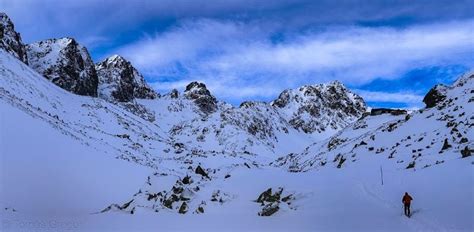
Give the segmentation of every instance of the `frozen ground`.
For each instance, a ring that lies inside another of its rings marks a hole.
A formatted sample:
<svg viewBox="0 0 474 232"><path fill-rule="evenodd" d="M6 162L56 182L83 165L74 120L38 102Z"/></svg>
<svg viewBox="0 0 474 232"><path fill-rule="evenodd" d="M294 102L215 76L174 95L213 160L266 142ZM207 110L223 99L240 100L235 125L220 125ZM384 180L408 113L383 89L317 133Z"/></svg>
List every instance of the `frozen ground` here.
<svg viewBox="0 0 474 232"><path fill-rule="evenodd" d="M259 169L238 168L232 174L231 178L212 182L212 187L233 193L233 199L220 207L209 207L205 214L190 214L182 215L171 212L138 211L133 215L120 212L113 212L105 214L90 214L103 208L103 202L123 201L137 189L147 172L146 168L118 160L110 159L85 148L72 139L49 139L57 132L39 124L34 130L22 134L22 144L14 147L19 148L20 152L9 152L18 139L12 130L12 137L2 139L3 143L8 143L6 155L2 157L2 202L15 206L16 212L2 211L2 231L192 231L374 231L472 231L473 225L474 187L473 165L463 160L457 160L438 167L413 171L392 170L384 166L384 186L381 182L378 161L363 162L345 169L326 169L301 173L289 173L281 169L271 167ZM258 194L270 187L283 187L285 191L297 193L293 205L296 209L285 208L271 217L258 217L259 204L254 202ZM415 198L412 207L413 215L411 219L402 216L401 197L406 190ZM66 157L62 148L52 148L56 142L78 151ZM39 157L32 147L44 149L46 157ZM12 110L12 114L18 119L26 116ZM62 166L52 165L51 159L58 159ZM15 123L7 120L2 122Z"/></svg>
<svg viewBox="0 0 474 232"><path fill-rule="evenodd" d="M4 113L2 117L2 139L1 190L2 208L12 207L16 210L1 210L1 231L215 231L365 231L369 230L406 231L473 231L474 179L473 164L460 159L436 167L412 171L397 170L388 166L384 168L384 186L380 182L379 159L368 159L343 169L325 169L300 173L289 173L280 168L266 167L258 169L238 168L231 173L231 178L213 181L210 187L233 193L233 199L219 207L211 207L203 214L188 214L184 215L163 211L156 213L149 211L138 211L133 215L120 212L113 212L105 214L92 214L104 208L104 202L125 201L152 171L145 167L109 157L61 134L47 124L31 120L28 115L1 102ZM254 202L258 194L270 187L281 187L297 196L293 206L297 209L284 208L271 217L258 217L259 204ZM411 219L402 216L401 197L406 190L415 198L412 207L413 215Z"/></svg>

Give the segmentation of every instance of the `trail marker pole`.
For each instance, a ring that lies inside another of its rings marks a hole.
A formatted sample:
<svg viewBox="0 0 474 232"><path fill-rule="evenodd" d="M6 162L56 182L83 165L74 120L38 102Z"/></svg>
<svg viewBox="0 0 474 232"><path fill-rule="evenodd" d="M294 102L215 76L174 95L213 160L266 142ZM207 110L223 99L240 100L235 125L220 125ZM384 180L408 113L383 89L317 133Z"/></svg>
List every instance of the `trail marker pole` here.
<svg viewBox="0 0 474 232"><path fill-rule="evenodd" d="M382 166L380 166L381 178L381 185L385 184L383 182L383 173Z"/></svg>

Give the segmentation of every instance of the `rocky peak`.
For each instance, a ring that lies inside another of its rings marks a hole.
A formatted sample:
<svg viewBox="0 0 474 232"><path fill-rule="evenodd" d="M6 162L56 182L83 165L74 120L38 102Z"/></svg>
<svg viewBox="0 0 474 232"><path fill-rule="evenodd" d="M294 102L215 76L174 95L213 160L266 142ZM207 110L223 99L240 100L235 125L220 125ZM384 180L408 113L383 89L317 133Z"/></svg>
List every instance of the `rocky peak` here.
<svg viewBox="0 0 474 232"><path fill-rule="evenodd" d="M127 102L133 100L134 98L143 99L155 99L158 95L145 81L143 77L132 65L129 61L118 55L114 55L95 65L99 80L99 88L98 86L99 97L112 101Z"/></svg>
<svg viewBox="0 0 474 232"><path fill-rule="evenodd" d="M172 99L175 99L179 97L179 91L176 89L172 89L170 93L169 94Z"/></svg>
<svg viewBox="0 0 474 232"><path fill-rule="evenodd" d="M201 110L203 112L207 114L215 112L217 108L217 101L215 97L211 95L210 91L207 89L205 84L203 83L196 82L192 82L186 86L186 91L185 89L184 96L188 99L193 100Z"/></svg>
<svg viewBox="0 0 474 232"><path fill-rule="evenodd" d="M466 83L474 79L474 70L470 70L472 71L469 71L464 74L453 83L453 86L457 87L461 87Z"/></svg>
<svg viewBox="0 0 474 232"><path fill-rule="evenodd" d="M62 38L58 39L50 39L27 45L28 62L31 67L61 88L79 95L92 96L97 96L98 77L92 60L86 48L77 43L73 38Z"/></svg>
<svg viewBox="0 0 474 232"><path fill-rule="evenodd" d="M470 70L472 71L467 72L460 77L450 86L448 86L441 84L436 85L428 91L423 100L427 108L431 108L435 107L442 108L448 103L453 101L452 97L448 97L449 91L454 88L460 88L474 80L474 71ZM454 100L461 96L456 96ZM470 95L474 92L469 92ZM474 101L473 97L472 100L470 102ZM463 94L466 95L466 93Z"/></svg>
<svg viewBox="0 0 474 232"><path fill-rule="evenodd" d="M4 13L0 12L0 47L17 58L23 62L27 64L28 60L27 59L27 55L25 47L21 39L20 33L15 31L14 25L8 16Z"/></svg>
<svg viewBox="0 0 474 232"><path fill-rule="evenodd" d="M430 89L423 99L423 101L425 104L427 108L431 108L437 105L438 103L443 101L446 97L447 86L440 84L439 84Z"/></svg>
<svg viewBox="0 0 474 232"><path fill-rule="evenodd" d="M342 128L361 117L366 110L366 105L363 99L349 90L341 83L337 81L333 81L325 84L309 85L303 86L297 89L289 89L282 92L276 100L270 103L275 107L279 108L288 121L296 129L300 129L307 133L317 132L321 133L327 130L337 130Z"/></svg>

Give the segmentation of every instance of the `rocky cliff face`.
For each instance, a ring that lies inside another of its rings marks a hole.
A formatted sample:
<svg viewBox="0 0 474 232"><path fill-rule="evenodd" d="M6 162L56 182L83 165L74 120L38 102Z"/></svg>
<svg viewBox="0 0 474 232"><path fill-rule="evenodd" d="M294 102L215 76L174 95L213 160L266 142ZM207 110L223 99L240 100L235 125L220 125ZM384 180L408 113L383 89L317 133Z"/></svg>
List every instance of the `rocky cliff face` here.
<svg viewBox="0 0 474 232"><path fill-rule="evenodd" d="M86 48L80 45L73 38L63 38L59 39L50 39L27 45L28 62L31 67L61 88L79 95L92 96L96 98L97 94L98 79L93 62Z"/></svg>
<svg viewBox="0 0 474 232"><path fill-rule="evenodd" d="M427 108L431 108L436 106L438 103L443 101L446 97L446 91L447 87L444 85L440 85L437 85L430 89L428 93L425 96L423 100Z"/></svg>
<svg viewBox="0 0 474 232"><path fill-rule="evenodd" d="M339 82L335 81L326 84L310 85L304 86L297 89L286 90L280 94L278 98L271 103L273 106L278 108L282 114L293 127L306 133L320 132L321 133L330 130L339 130L361 117L366 110L366 105L363 99L349 90Z"/></svg>
<svg viewBox="0 0 474 232"><path fill-rule="evenodd" d="M0 47L20 60L25 63L27 63L27 55L25 47L21 39L20 33L15 31L14 25L8 16L4 13L0 13Z"/></svg>
<svg viewBox="0 0 474 232"><path fill-rule="evenodd" d="M441 164L447 161L452 161L469 157L474 145L472 139L474 135L473 128L474 102L474 73L467 73L460 78L451 86L434 87L430 92L439 91L442 98L434 98L433 107L427 103L427 108L407 114L393 114L393 110L390 114L372 114L362 118L338 132L333 136L325 140L319 141L307 147L300 153L292 153L277 160L274 164L278 166L285 166L291 171L302 171L327 167L344 168L370 156L376 156L388 163L401 169L422 169ZM428 99L435 95L427 94Z"/></svg>
<svg viewBox="0 0 474 232"><path fill-rule="evenodd" d="M207 89L205 84L196 82L193 82L186 86L186 89L184 93L185 98L194 101L195 104L200 108L203 113L209 114L215 112L217 109L217 102L216 98L212 95L211 94L209 90Z"/></svg>
<svg viewBox="0 0 474 232"><path fill-rule="evenodd" d="M120 56L114 55L95 65L99 80L98 91L99 97L110 101L129 102L135 98L142 99L154 99L158 97L158 95L145 81L143 77L131 64L131 63Z"/></svg>

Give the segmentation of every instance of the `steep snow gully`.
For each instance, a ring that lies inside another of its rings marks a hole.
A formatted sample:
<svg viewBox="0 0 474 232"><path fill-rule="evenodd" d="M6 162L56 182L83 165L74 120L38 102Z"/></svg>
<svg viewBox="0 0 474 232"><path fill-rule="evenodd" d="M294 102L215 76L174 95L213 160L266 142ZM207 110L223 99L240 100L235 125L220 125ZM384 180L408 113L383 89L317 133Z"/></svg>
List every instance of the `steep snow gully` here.
<svg viewBox="0 0 474 232"><path fill-rule="evenodd" d="M147 85L139 71L128 61L116 54L94 65L86 48L71 38L52 39L25 45L6 14L0 13L0 231L422 231L474 231L474 162L472 154L474 146L474 72L466 73L450 86L439 85L432 88L424 99L427 107L411 112L389 109L369 109L362 98L337 81L285 90L272 102L244 102L238 107L219 101L203 83L191 82L183 93L176 90L160 95ZM404 192L409 192L413 197L411 218L404 217L401 200Z"/></svg>

